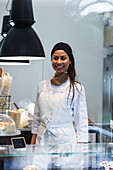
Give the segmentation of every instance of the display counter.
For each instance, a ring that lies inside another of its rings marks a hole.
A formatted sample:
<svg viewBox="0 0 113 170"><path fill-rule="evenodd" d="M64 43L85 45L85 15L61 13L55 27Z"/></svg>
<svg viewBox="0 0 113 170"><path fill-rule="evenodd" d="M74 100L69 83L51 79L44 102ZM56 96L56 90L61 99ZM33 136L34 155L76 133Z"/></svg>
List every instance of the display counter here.
<svg viewBox="0 0 113 170"><path fill-rule="evenodd" d="M27 144L30 144L32 135L31 132L31 128L22 128L24 129L19 129L18 128L17 133L8 135L4 136L6 135L2 136L4 135L0 135L0 145L11 145L11 138L14 137L24 137Z"/></svg>
<svg viewBox="0 0 113 170"><path fill-rule="evenodd" d="M76 146L67 144L63 143L65 144L59 145L43 146L31 145L27 145L26 148L22 149L15 150L12 145L1 145L0 148L0 170L22 170L28 165L34 165L41 170L46 170L52 168L49 166L53 166L53 163L57 165L57 168L58 166L60 170L79 170L84 169L82 170L91 169L105 169L105 165L108 168L112 167L113 169L113 164L112 160L113 156L113 145L112 145L108 143L99 143L77 144Z"/></svg>

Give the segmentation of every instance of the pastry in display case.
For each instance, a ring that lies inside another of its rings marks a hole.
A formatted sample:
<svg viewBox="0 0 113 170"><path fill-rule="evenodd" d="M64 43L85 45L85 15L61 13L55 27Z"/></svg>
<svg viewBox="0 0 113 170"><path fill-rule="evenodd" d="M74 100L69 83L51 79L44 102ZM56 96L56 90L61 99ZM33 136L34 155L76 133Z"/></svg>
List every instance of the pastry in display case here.
<svg viewBox="0 0 113 170"><path fill-rule="evenodd" d="M0 146L0 155L4 155L8 153L8 147L6 146Z"/></svg>
<svg viewBox="0 0 113 170"><path fill-rule="evenodd" d="M14 122L15 120L16 126L17 127L19 127L21 120L21 111L18 109L11 109L8 111L8 115L12 118L13 118Z"/></svg>
<svg viewBox="0 0 113 170"><path fill-rule="evenodd" d="M9 111L8 109L8 115L15 121L16 127L21 129L25 127L29 127L28 126L30 119L28 116L28 112L24 109L23 108L21 109L11 109L11 107Z"/></svg>
<svg viewBox="0 0 113 170"><path fill-rule="evenodd" d="M13 119L9 116L4 114L0 114L0 136L10 136L11 135L12 136L17 134L20 133L16 128L16 125Z"/></svg>
<svg viewBox="0 0 113 170"><path fill-rule="evenodd" d="M96 122L91 121L90 117L89 119L88 117L88 125L91 126L95 126Z"/></svg>
<svg viewBox="0 0 113 170"><path fill-rule="evenodd" d="M23 170L39 170L39 168L36 168L36 167L32 165L30 165L26 166Z"/></svg>

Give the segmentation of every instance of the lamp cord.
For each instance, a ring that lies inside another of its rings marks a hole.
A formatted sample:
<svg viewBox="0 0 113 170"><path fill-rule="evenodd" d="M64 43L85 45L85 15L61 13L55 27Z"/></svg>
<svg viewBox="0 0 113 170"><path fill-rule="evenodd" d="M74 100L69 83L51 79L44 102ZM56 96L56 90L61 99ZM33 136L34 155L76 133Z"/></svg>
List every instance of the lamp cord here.
<svg viewBox="0 0 113 170"><path fill-rule="evenodd" d="M8 7L10 0L8 0L6 6L6 11L12 11L10 10L12 9L8 10Z"/></svg>

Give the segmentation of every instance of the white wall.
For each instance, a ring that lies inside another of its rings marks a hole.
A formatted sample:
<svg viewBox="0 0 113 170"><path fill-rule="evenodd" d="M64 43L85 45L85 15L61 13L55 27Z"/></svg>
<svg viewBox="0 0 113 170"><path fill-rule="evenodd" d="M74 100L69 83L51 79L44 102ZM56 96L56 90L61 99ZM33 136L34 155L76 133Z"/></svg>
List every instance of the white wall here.
<svg viewBox="0 0 113 170"><path fill-rule="evenodd" d="M50 51L55 43L61 41L69 43L72 48L75 57L78 80L85 86L88 109L88 114L92 121L101 122L102 116L102 88L103 66L103 59L106 55L107 51L103 47L103 29L104 25L101 19L98 15L94 14L87 16L84 18L78 17L80 18L74 18L71 14L71 9L67 6L65 6L65 0L60 1L56 0L52 1L49 0L47 4L45 0L32 0L33 4L34 16L36 23L32 26L38 34L44 46L45 51L46 55L46 60L42 62L43 61L32 61L30 66L4 66L4 72L9 72L13 76L13 80L10 93L13 101L17 103L22 100L27 98L33 102L35 101L37 88L38 84L41 80L50 78L54 73L51 66ZM5 9L5 7L7 0L0 0L0 29L2 25L2 16L9 13Z"/></svg>

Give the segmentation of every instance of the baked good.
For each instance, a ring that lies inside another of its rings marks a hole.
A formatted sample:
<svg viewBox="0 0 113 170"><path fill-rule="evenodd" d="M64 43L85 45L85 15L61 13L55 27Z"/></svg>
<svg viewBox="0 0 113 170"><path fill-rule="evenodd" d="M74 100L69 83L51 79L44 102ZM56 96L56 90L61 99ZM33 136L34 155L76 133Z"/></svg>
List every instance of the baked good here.
<svg viewBox="0 0 113 170"><path fill-rule="evenodd" d="M2 79L3 75L3 68L0 68L0 76Z"/></svg>
<svg viewBox="0 0 113 170"><path fill-rule="evenodd" d="M9 74L10 73L5 73L4 77L3 78L3 83L2 87L1 96L7 96L9 92L10 86L11 86L12 78Z"/></svg>
<svg viewBox="0 0 113 170"><path fill-rule="evenodd" d="M13 123L7 122L0 122L0 131L2 131L4 133L14 133L16 129L15 130L15 125Z"/></svg>
<svg viewBox="0 0 113 170"><path fill-rule="evenodd" d="M36 167L32 165L30 165L26 166L23 170L39 170L39 168L36 168Z"/></svg>
<svg viewBox="0 0 113 170"><path fill-rule="evenodd" d="M0 91L2 88L3 77L2 79L3 76L3 68L0 68Z"/></svg>
<svg viewBox="0 0 113 170"><path fill-rule="evenodd" d="M88 117L88 123L90 126L94 126L96 122L92 122Z"/></svg>
<svg viewBox="0 0 113 170"><path fill-rule="evenodd" d="M6 154L7 152L5 147L0 147L0 155Z"/></svg>
<svg viewBox="0 0 113 170"><path fill-rule="evenodd" d="M5 73L5 75L1 78L0 76L0 87L1 91L0 94L1 95L0 100L0 107L2 114L4 109L4 112L8 103L9 105L7 98L8 100L8 96L11 84L12 80L12 77L8 74L10 73Z"/></svg>
<svg viewBox="0 0 113 170"><path fill-rule="evenodd" d="M19 109L14 110L10 109L8 112L8 114L12 119L13 117L13 121L14 120L17 127L19 127L19 126L21 119L21 111L19 111Z"/></svg>

